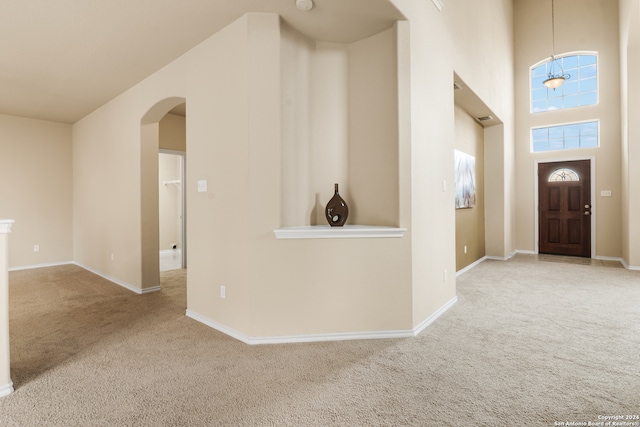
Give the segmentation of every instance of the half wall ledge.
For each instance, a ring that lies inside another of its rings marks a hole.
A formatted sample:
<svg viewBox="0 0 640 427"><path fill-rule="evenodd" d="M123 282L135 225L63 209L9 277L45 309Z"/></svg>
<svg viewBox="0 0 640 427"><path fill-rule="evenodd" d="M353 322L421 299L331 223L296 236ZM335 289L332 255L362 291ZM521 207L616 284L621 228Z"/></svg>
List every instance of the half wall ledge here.
<svg viewBox="0 0 640 427"><path fill-rule="evenodd" d="M304 239L367 238L402 238L407 229L394 227L382 226L352 225L347 225L340 227L332 227L328 225L318 225L314 226L307 226L285 227L274 230L276 239Z"/></svg>

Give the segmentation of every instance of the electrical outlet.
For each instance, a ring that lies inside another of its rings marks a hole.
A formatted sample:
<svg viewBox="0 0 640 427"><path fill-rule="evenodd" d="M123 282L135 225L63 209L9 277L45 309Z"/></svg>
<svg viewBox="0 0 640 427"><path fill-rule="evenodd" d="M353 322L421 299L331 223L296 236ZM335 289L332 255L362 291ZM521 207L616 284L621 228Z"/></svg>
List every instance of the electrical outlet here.
<svg viewBox="0 0 640 427"><path fill-rule="evenodd" d="M34 244L34 252L39 252L40 250L40 246L36 244L35 246Z"/></svg>
<svg viewBox="0 0 640 427"><path fill-rule="evenodd" d="M224 286L220 286L220 298L225 299L226 297L226 287Z"/></svg>

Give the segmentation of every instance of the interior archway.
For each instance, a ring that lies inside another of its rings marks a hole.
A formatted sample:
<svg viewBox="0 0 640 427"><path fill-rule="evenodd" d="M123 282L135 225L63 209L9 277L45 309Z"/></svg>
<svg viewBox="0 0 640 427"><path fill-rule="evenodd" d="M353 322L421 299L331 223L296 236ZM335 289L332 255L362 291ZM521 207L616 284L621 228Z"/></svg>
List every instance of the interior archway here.
<svg viewBox="0 0 640 427"><path fill-rule="evenodd" d="M153 105L141 119L140 169L141 173L140 179L141 225L141 285L143 290L158 287L160 283L159 246L159 210L158 179L160 120L170 111L180 105L185 104L186 99L179 97L170 97L162 100Z"/></svg>

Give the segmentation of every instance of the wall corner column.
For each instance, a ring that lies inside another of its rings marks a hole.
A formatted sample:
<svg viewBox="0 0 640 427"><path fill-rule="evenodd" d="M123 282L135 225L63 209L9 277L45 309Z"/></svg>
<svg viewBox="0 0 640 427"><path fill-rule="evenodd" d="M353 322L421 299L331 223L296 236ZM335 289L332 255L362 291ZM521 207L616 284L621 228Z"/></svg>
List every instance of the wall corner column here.
<svg viewBox="0 0 640 427"><path fill-rule="evenodd" d="M10 394L14 391L12 382L10 376L10 357L9 334L9 303L8 280L8 233L10 233L14 220L0 219L0 397Z"/></svg>

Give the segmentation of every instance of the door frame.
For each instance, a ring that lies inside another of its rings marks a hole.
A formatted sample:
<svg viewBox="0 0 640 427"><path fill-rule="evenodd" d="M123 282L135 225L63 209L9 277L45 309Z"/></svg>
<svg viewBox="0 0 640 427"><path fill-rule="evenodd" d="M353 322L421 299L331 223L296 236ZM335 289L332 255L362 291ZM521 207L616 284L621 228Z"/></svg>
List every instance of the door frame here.
<svg viewBox="0 0 640 427"><path fill-rule="evenodd" d="M586 160L590 160L590 173L591 219L591 258L596 258L596 217L597 213L596 204L596 160L595 156L577 156L573 157L548 158L535 160L533 169L534 183L534 252L539 255L539 197L538 168L540 163L549 163Z"/></svg>
<svg viewBox="0 0 640 427"><path fill-rule="evenodd" d="M181 169L180 174L180 185L181 197L180 201L181 207L181 247L182 255L181 264L183 269L187 269L187 242L186 225L187 221L186 214L187 216L186 203L186 187L185 183L186 177L186 152L182 151L165 149L159 149L159 153L175 155L180 157L180 165Z"/></svg>

